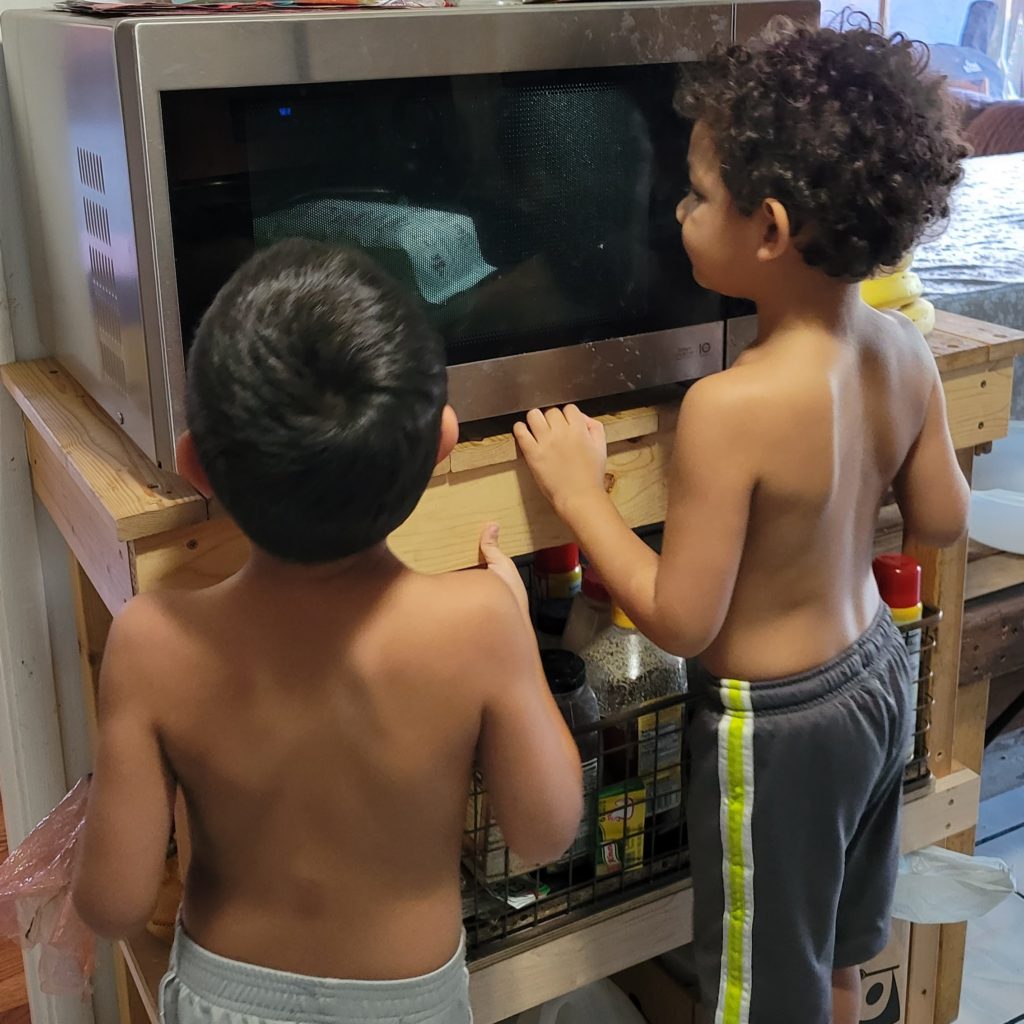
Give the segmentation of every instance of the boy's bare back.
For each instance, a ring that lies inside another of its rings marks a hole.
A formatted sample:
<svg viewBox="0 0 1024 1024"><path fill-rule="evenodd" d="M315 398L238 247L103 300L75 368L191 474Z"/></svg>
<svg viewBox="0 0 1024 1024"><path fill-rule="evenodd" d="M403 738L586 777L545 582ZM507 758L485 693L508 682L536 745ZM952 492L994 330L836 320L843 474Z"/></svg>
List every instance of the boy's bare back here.
<svg viewBox="0 0 1024 1024"><path fill-rule="evenodd" d="M732 425L734 471L749 472L754 479L745 544L732 598L722 629L702 658L711 672L751 680L782 677L821 664L850 645L869 625L878 606L878 593L870 570L879 504L894 481L899 498L911 501L908 485L916 464L935 458L948 462L949 448L941 387L929 349L915 327L905 318L860 306L838 332L806 329L768 337L742 355L732 369L706 382L706 405L717 403Z"/></svg>
<svg viewBox="0 0 1024 1024"><path fill-rule="evenodd" d="M444 964L457 946L461 928L459 864L471 767L478 749L516 840L524 832L524 801L536 799L567 807L565 750L561 733L543 718L540 670L512 591L491 572L429 577L414 574L383 550L360 558L349 569L295 567L259 560L221 585L191 593L172 593L137 600L120 616L104 668L107 701L151 720L171 778L186 797L192 847L182 922L196 943L233 959L305 974L373 979L418 976Z"/></svg>
<svg viewBox="0 0 1024 1024"><path fill-rule="evenodd" d="M579 753L546 685L519 575L497 546L497 527L486 529L480 545L488 570L436 577L417 575L389 553L385 540L409 517L459 432L447 400L444 344L400 288L363 255L295 239L258 252L221 290L197 331L188 362L188 431L177 443L177 468L200 492L217 496L251 543L250 559L237 575L204 591L138 596L114 620L102 663L96 765L74 889L76 905L86 923L103 936L121 937L145 925L157 899L179 786L187 806L192 853L184 891L183 941L194 953L322 979L414 979L446 964L452 991L430 1019L463 1020L468 1011L464 972L457 959L461 926L460 856L472 767L477 761L506 842L523 860L543 863L559 858L576 835L583 803ZM276 981L252 1003L275 1020ZM217 1001L204 978L199 999Z"/></svg>

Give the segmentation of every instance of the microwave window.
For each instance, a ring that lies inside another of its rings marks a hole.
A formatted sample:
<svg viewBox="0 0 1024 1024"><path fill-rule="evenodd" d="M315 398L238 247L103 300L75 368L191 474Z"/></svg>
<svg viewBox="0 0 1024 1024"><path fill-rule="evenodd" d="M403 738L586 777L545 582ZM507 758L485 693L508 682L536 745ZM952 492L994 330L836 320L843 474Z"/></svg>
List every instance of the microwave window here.
<svg viewBox="0 0 1024 1024"><path fill-rule="evenodd" d="M185 347L217 289L253 250L285 238L304 237L364 249L419 298L446 341L450 365L721 319L720 299L694 285L673 213L685 189L689 126L674 114L673 97L680 68L673 64L610 69L391 80L279 89L178 92L162 96L180 310Z"/></svg>

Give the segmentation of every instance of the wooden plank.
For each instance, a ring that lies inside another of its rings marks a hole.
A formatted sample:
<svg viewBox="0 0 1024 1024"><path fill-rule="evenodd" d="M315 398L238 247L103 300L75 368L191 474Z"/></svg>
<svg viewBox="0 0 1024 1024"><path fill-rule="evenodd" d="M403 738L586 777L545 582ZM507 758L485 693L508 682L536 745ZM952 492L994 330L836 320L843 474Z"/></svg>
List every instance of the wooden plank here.
<svg viewBox="0 0 1024 1024"><path fill-rule="evenodd" d="M140 538L131 544L133 577L138 593L164 588L199 589L220 582L241 568L248 555L249 543L232 521L226 517L219 517L152 537Z"/></svg>
<svg viewBox="0 0 1024 1024"><path fill-rule="evenodd" d="M946 311L936 310L936 328L927 339L941 372L1013 358L1024 353L1024 331L989 323Z"/></svg>
<svg viewBox="0 0 1024 1024"><path fill-rule="evenodd" d="M661 893L654 899L639 905L613 908L586 920L585 925L555 936L497 962L484 961L471 967L470 994L475 1024L494 1024L581 986L600 979L692 941L692 892L687 883L682 883L675 890Z"/></svg>
<svg viewBox="0 0 1024 1024"><path fill-rule="evenodd" d="M936 985L940 938L940 926L914 924L911 929L910 964L908 978L908 995L906 1015L906 1024L935 1024Z"/></svg>
<svg viewBox="0 0 1024 1024"><path fill-rule="evenodd" d="M961 686L967 682L982 681L1014 672L1024 667L1024 586L1017 587L987 595L968 602L964 611L960 665Z"/></svg>
<svg viewBox="0 0 1024 1024"><path fill-rule="evenodd" d="M479 534L485 522L496 520L502 524L502 547L509 555L522 555L572 538L538 490L522 459L506 465L456 473L432 481L412 517L390 539L391 548L413 568L425 572L443 572L477 565ZM197 588L219 582L243 565L249 544L228 518L218 518L153 537L139 539L131 544L133 573L138 593L163 587ZM672 443L671 435L658 434L609 446L608 485L617 506L632 527L662 521L667 497L666 462Z"/></svg>
<svg viewBox="0 0 1024 1024"><path fill-rule="evenodd" d="M960 449L974 446L1006 436L1008 429L1013 378L1012 362L999 365L955 371L943 375L943 385L947 402L949 425L955 448Z"/></svg>
<svg viewBox="0 0 1024 1024"><path fill-rule="evenodd" d="M457 445L450 456L450 471L455 474L513 462L520 457L513 433L501 433L481 439L462 442ZM608 444L613 444L621 441L634 439L667 430L662 423L659 407L645 406L594 417L604 424Z"/></svg>
<svg viewBox="0 0 1024 1024"><path fill-rule="evenodd" d="M92 502L74 482L52 447L45 442L32 424L26 423L26 442L34 491L51 516L77 560L83 567L106 606L114 613L132 597L133 589L129 549L126 543L118 539L113 521Z"/></svg>
<svg viewBox="0 0 1024 1024"><path fill-rule="evenodd" d="M503 466L454 474L430 486L410 520L393 535L389 543L397 555L418 571L435 572L464 568L477 564L480 529L490 520L501 524L503 549L513 557L572 540L571 535L541 495L522 459ZM613 500L629 525L634 527L663 521L667 497L667 464L673 436L661 433L609 446L607 482Z"/></svg>
<svg viewBox="0 0 1024 1024"><path fill-rule="evenodd" d="M969 559L965 583L965 599L969 602L993 593L1024 583L1024 556L1003 552L997 552L973 559Z"/></svg>
<svg viewBox="0 0 1024 1024"><path fill-rule="evenodd" d="M915 547L912 540L908 540L907 552L921 562L923 570L922 596L925 603L942 611L944 616L932 662L934 676L933 693L934 702L929 740L929 761L932 772L939 777L952 771L953 758L952 754L960 660L961 627L964 609L963 599L966 568L967 540L965 536L956 544L944 550ZM966 478L970 481L973 462L973 448L957 452L958 460Z"/></svg>
<svg viewBox="0 0 1024 1024"><path fill-rule="evenodd" d="M956 765L955 770L946 776L934 778L923 795L913 794L904 806L901 845L901 851L905 853L939 843L975 826L977 822L980 793L980 777L978 773L961 765Z"/></svg>
<svg viewBox="0 0 1024 1024"><path fill-rule="evenodd" d="M497 465L513 462L518 458L518 451L514 436L510 433L503 433L483 439L459 443L450 455L451 473L460 473Z"/></svg>
<svg viewBox="0 0 1024 1024"><path fill-rule="evenodd" d="M207 518L206 500L174 473L157 468L55 360L8 364L1 369L4 384L66 472L70 482L81 490L88 501L112 521L118 540L129 540Z"/></svg>
<svg viewBox="0 0 1024 1024"><path fill-rule="evenodd" d="M84 569L72 555L70 560L71 582L86 711L88 718L87 726L93 751L95 747L97 727L97 704L100 669L105 645L112 621L112 615L92 584Z"/></svg>
<svg viewBox="0 0 1024 1024"><path fill-rule="evenodd" d="M962 673L957 702L957 720L954 738L954 756L957 762L980 774L984 758L985 731L989 701L989 680L986 676L977 681L966 681ZM951 1024L959 1018L967 929L966 923L941 925L937 973L935 1019L938 1024ZM972 827L946 840L945 848L959 853L973 854L975 845L975 828Z"/></svg>
<svg viewBox="0 0 1024 1024"><path fill-rule="evenodd" d="M158 1008L158 996L160 983L167 970L171 945L145 931L128 940L122 940L117 944L134 984L134 989L141 1001L144 1018L138 1021L135 1013L130 1013L132 1024L160 1024Z"/></svg>

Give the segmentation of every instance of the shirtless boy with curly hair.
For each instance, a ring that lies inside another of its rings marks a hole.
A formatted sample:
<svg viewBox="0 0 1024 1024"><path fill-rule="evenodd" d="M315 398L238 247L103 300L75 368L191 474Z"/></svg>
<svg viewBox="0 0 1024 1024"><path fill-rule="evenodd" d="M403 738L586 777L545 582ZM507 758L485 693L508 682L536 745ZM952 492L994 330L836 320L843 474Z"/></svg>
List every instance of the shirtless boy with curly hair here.
<svg viewBox="0 0 1024 1024"><path fill-rule="evenodd" d="M909 659L871 576L872 540L880 501L892 486L909 535L926 545L951 545L965 530L968 492L950 441L940 380L929 349L913 324L898 313L873 311L860 300L857 281L900 260L930 225L943 222L965 149L956 136L943 83L926 71L927 53L901 36L886 38L867 26L844 32L781 25L755 45L723 48L681 89L680 110L695 122L689 153L690 192L676 212L696 280L710 289L757 303L758 339L729 370L696 383L685 399L679 420L662 554L658 556L628 529L604 490L604 432L575 408L530 413L516 436L542 489L583 546L620 606L658 644L680 655L699 656L711 676L696 683L703 699L689 735L693 762L689 799L697 958L704 1004L727 1024L856 1024L860 1010L859 966L886 945L899 850L901 787L909 725Z"/></svg>

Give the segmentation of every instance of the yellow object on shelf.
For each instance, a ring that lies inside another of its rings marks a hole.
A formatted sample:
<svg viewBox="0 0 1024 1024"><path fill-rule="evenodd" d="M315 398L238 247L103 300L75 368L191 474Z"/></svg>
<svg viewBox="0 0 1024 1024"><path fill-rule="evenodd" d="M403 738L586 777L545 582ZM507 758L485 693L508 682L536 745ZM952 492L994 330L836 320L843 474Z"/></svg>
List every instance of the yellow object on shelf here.
<svg viewBox="0 0 1024 1024"><path fill-rule="evenodd" d="M860 283L861 296L866 303L875 308L900 308L909 304L923 294L923 285L919 276L912 271L907 270L881 277L865 280Z"/></svg>
<svg viewBox="0 0 1024 1024"><path fill-rule="evenodd" d="M913 321L923 335L927 335L935 328L936 316L935 308L931 302L921 297L902 307L898 311Z"/></svg>

